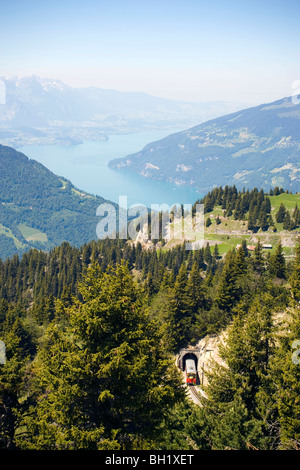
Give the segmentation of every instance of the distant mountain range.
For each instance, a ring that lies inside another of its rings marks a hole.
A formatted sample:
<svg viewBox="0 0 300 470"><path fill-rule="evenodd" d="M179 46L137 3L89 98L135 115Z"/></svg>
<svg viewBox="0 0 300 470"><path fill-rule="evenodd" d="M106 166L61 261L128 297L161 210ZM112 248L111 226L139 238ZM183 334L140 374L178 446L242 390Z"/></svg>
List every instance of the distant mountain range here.
<svg viewBox="0 0 300 470"><path fill-rule="evenodd" d="M76 188L66 179L55 175L41 164L33 160L28 159L25 155L9 147L0 145L0 258L4 259L17 253L21 254L31 248L47 250L65 241L78 246L97 238L96 227L100 219L96 215L96 208L106 200L100 197L91 195Z"/></svg>
<svg viewBox="0 0 300 470"><path fill-rule="evenodd" d="M121 170L126 169L148 178L165 181L177 185L189 185L197 187L202 194L216 186L234 185L238 188L249 187L261 187L267 190L271 187L278 186L294 191L300 191L300 104L294 104L292 98L284 98L275 102L243 110L209 121L149 144L141 151L123 158L116 159L110 162L110 167Z"/></svg>
<svg viewBox="0 0 300 470"><path fill-rule="evenodd" d="M164 99L148 95L144 93L128 93L91 87L87 88L73 88L58 80L43 78L34 76L23 78L0 78L1 91L0 108L0 143L17 147L31 143L44 144L75 144L87 140L105 140L110 133L131 133L145 131L182 129L221 115L225 113L238 110L242 107L235 104L223 102L193 103Z"/></svg>

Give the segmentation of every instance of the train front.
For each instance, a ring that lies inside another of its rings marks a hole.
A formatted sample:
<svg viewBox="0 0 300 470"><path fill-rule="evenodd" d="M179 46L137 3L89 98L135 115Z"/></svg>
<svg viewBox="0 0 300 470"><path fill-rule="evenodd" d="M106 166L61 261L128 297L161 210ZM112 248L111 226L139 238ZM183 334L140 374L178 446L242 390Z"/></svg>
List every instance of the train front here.
<svg viewBox="0 0 300 470"><path fill-rule="evenodd" d="M192 359L187 359L186 362L185 372L186 374L186 384L191 385L196 385L196 380L197 374L195 361Z"/></svg>

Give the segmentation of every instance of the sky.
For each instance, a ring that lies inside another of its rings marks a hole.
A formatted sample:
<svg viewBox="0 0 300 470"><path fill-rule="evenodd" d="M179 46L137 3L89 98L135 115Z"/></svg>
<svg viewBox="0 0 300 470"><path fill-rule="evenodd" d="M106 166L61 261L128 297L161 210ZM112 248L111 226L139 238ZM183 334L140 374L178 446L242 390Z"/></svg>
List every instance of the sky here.
<svg viewBox="0 0 300 470"><path fill-rule="evenodd" d="M0 0L0 76L8 77L33 75L61 80L73 87L94 86L122 91L138 91L166 98L193 101L227 101L244 104L259 104L292 95L300 80L300 0L211 0L206 2L201 0L39 0Z"/></svg>

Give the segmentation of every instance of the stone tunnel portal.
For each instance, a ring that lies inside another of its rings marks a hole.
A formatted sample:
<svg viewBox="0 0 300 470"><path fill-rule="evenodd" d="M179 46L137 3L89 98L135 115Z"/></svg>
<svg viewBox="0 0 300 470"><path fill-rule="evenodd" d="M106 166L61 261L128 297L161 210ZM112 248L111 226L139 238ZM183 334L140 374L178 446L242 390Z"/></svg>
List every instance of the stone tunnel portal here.
<svg viewBox="0 0 300 470"><path fill-rule="evenodd" d="M200 349L194 348L188 348L186 349L182 349L179 354L177 360L177 365L180 370L184 372L186 367L186 360L189 359L194 359L197 373L197 384L201 383L200 382L200 375L198 369L199 362L200 356Z"/></svg>
<svg viewBox="0 0 300 470"><path fill-rule="evenodd" d="M196 363L196 367L198 367L198 364L200 356L200 349L196 348L185 348L187 349L182 349L179 353L177 357L177 365L183 372L185 369L185 365L186 359L190 358L191 359L195 359Z"/></svg>

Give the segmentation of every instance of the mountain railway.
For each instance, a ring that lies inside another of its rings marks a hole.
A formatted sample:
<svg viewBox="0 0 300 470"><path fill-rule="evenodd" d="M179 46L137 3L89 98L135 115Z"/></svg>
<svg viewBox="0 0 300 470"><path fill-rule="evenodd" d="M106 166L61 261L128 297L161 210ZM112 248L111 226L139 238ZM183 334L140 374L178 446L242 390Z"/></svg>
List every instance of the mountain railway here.
<svg viewBox="0 0 300 470"><path fill-rule="evenodd" d="M189 390L191 394L193 399L194 399L193 401L200 405L201 404L200 400L201 398L199 394L195 388L196 387L191 386L190 385Z"/></svg>

